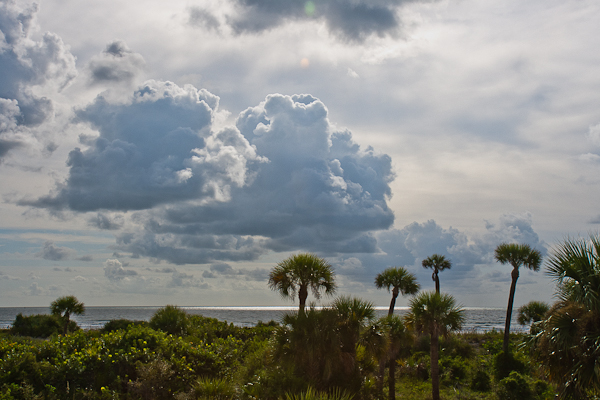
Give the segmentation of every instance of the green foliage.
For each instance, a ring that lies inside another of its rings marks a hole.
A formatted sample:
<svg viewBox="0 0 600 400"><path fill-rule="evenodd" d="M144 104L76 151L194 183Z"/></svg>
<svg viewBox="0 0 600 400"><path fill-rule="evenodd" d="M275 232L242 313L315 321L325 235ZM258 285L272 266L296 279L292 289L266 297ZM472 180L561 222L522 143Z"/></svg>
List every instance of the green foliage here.
<svg viewBox="0 0 600 400"><path fill-rule="evenodd" d="M24 316L20 313L19 313L12 324L10 331L10 333L14 335L34 337L39 338L46 338L59 333L63 332L63 323L59 318L53 315L39 314L38 315ZM73 322L72 328L77 329L77 325Z"/></svg>
<svg viewBox="0 0 600 400"><path fill-rule="evenodd" d="M547 303L539 301L532 301L518 308L518 315L517 320L520 325L525 325L530 323L534 323L542 320L547 312L549 311L550 307Z"/></svg>
<svg viewBox="0 0 600 400"><path fill-rule="evenodd" d="M475 391L482 392L486 392L490 391L492 387L492 383L490 375L486 371L482 369L475 370L475 372L471 380L470 388Z"/></svg>
<svg viewBox="0 0 600 400"><path fill-rule="evenodd" d="M515 353L511 352L505 353L502 351L494 356L494 375L496 380L500 380L509 376L511 372L525 373L527 370L527 366L525 358L521 353Z"/></svg>
<svg viewBox="0 0 600 400"><path fill-rule="evenodd" d="M68 336L60 336L53 340L37 342L15 342L8 339L0 339L0 388L8 387L13 383L30 385L36 393L44 393L48 391L47 385L56 388L59 393L66 393L67 388L73 393L112 391L120 392L145 391L150 384L159 383L158 375L168 378L168 385L161 386L171 393L188 391L200 376L216 377L229 373L228 365L233 367L238 361L238 353L243 344L235 338L220 339L211 344L205 343L195 345L181 338L148 328L131 326L128 330L93 335L80 331Z"/></svg>
<svg viewBox="0 0 600 400"><path fill-rule="evenodd" d="M195 399L202 399L223 400L232 399L236 394L235 387L231 381L223 378L200 378L194 386L192 392Z"/></svg>
<svg viewBox="0 0 600 400"><path fill-rule="evenodd" d="M125 319L117 319L115 320L111 320L104 325L100 331L103 333L107 333L119 330L127 330L130 325L137 326L146 326L149 324L145 321L136 321Z"/></svg>
<svg viewBox="0 0 600 400"><path fill-rule="evenodd" d="M600 234L591 234L589 239L568 239L554 248L547 264L547 272L556 282L556 296L559 300L549 311L545 320L536 327L539 331L533 341L534 356L547 367L547 375L550 381L559 384L561 388L561 398L576 398L600 397Z"/></svg>
<svg viewBox="0 0 600 400"><path fill-rule="evenodd" d="M62 319L63 323L63 333L67 334L71 325L70 316L73 314L80 315L85 313L85 307L83 303L78 301L75 296L63 296L53 301L50 306L51 312L54 315Z"/></svg>
<svg viewBox="0 0 600 400"><path fill-rule="evenodd" d="M306 300L309 289L318 300L323 289L326 295L333 295L336 289L335 278L335 274L330 263L324 259L310 253L303 253L294 255L280 262L274 267L269 276L268 284L271 289L279 292L282 297L287 298L293 298L298 294L299 302L299 310L304 311Z"/></svg>
<svg viewBox="0 0 600 400"><path fill-rule="evenodd" d="M186 335L188 328L188 316L186 312L178 307L172 305L168 305L163 308L157 310L150 320L149 324L151 328L165 332L174 335Z"/></svg>
<svg viewBox="0 0 600 400"><path fill-rule="evenodd" d="M464 383L468 377L469 365L464 359L456 357L457 358L444 358L440 360L440 367L441 383L448 385L455 385Z"/></svg>
<svg viewBox="0 0 600 400"><path fill-rule="evenodd" d="M355 397L353 395L345 391L338 388L334 388L329 392L319 392L310 387L307 390L298 394L286 393L286 400L351 400Z"/></svg>
<svg viewBox="0 0 600 400"><path fill-rule="evenodd" d="M527 380L519 373L513 370L508 376L499 381L499 385L498 396L499 400L529 400L534 398L534 395Z"/></svg>

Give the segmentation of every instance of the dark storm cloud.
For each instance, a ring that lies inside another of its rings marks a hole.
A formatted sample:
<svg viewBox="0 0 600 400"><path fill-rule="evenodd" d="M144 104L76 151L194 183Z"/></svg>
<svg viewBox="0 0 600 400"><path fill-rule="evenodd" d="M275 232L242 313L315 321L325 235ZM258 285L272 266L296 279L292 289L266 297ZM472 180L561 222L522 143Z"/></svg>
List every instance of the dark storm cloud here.
<svg viewBox="0 0 600 400"><path fill-rule="evenodd" d="M180 87L170 82L149 81L136 91L128 104L112 102L99 95L93 103L77 111L78 121L90 124L100 134L87 149L77 148L70 152L67 163L70 168L68 179L57 187L55 193L35 200L23 200L19 204L58 210L67 208L77 211L115 210L122 211L148 209L160 204L189 200L225 200L229 194L230 187L246 184L246 166L257 160L254 150L238 132L226 130L214 135L210 127L220 99L205 90L199 90L190 85Z"/></svg>
<svg viewBox="0 0 600 400"><path fill-rule="evenodd" d="M37 253L36 252L36 256L40 257L46 260L55 261L59 261L64 260L68 258L72 252L72 250L68 248L64 247L56 247L52 241L46 241L41 251Z"/></svg>
<svg viewBox="0 0 600 400"><path fill-rule="evenodd" d="M174 204L155 210L138 219L145 229L120 234L117 239L118 250L181 264L255 259L269 250L290 251L301 249L326 253L369 252L377 251L377 243L371 232L389 228L395 219L393 213L386 204L391 194L389 184L394 178L390 157L376 152L372 148L361 149L352 139L350 132L337 130L330 125L324 104L310 95L270 95L264 102L241 113L237 121L237 128L256 150L258 156L269 161L254 165L255 169L251 170L252 182L232 188L229 201L215 201L204 204ZM220 141L224 145L234 143L240 138L232 131Z"/></svg>
<svg viewBox="0 0 600 400"><path fill-rule="evenodd" d="M251 33L259 33L276 27L288 21L317 19L324 21L330 32L345 41L361 42L371 35L383 36L396 33L402 25L399 15L401 6L411 0L392 0L380 1L358 0L318 0L314 1L296 0L285 1L271 0L233 0L235 12L224 16L225 23L232 28L236 34ZM219 26L218 20L209 10L194 6L190 11L190 24L215 29Z"/></svg>
<svg viewBox="0 0 600 400"><path fill-rule="evenodd" d="M145 65L145 61L141 55L130 50L124 42L120 41L115 41L108 44L106 48L102 54L93 58L89 64L92 84L109 83L132 83L134 78L142 71Z"/></svg>
<svg viewBox="0 0 600 400"><path fill-rule="evenodd" d="M30 32L36 25L34 17L37 10L35 5L28 9L21 9L14 1L2 0L0 4L0 72L0 132L0 157L4 156L7 152L25 142L26 129L40 125L54 113L51 99L35 95L32 91L32 87L38 85L52 84L59 89L63 87L76 76L75 59L59 37L51 33L45 33L40 41L31 39Z"/></svg>

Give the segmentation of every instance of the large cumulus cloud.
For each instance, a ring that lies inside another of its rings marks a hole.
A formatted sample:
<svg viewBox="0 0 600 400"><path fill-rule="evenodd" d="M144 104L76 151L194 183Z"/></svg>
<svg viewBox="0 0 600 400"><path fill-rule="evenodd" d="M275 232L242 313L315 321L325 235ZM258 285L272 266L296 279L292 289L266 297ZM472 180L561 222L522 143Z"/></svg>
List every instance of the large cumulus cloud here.
<svg viewBox="0 0 600 400"><path fill-rule="evenodd" d="M32 33L36 27L35 14L37 10L35 5L28 9L22 9L12 0L0 0L0 72L0 133L0 157L5 156L11 149L24 145L33 138L30 129L40 125L53 115L53 102L49 98L36 94L36 89L48 85L59 91L76 76L75 59L67 47L57 35L50 33L45 33L40 40L34 40Z"/></svg>
<svg viewBox="0 0 600 400"><path fill-rule="evenodd" d="M77 148L70 152L67 163L70 168L68 179L57 187L56 193L31 201L23 201L22 204L61 210L66 208L76 211L117 210L122 211L148 209L160 204L189 200L226 200L229 194L229 187L244 185L247 179L246 168L249 163L261 161L247 141L236 132L229 130L214 135L210 128L218 105L218 98L205 90L199 90L190 85L180 87L170 82L148 81L125 103L109 100L101 95L88 106L77 111L77 121L91 125L99 133L96 139L84 138L83 143L88 148Z"/></svg>
<svg viewBox="0 0 600 400"><path fill-rule="evenodd" d="M399 13L400 6L412 0L327 0L319 1L291 0L287 1L269 0L232 0L233 6L231 11L221 16L209 9L197 6L190 9L190 24L198 26L202 26L208 29L218 29L220 25L229 26L236 34L249 33L257 33L271 29L290 21L316 19L324 22L331 33L345 41L360 42L373 35L382 36L396 33L402 25Z"/></svg>
<svg viewBox="0 0 600 400"><path fill-rule="evenodd" d="M232 187L229 201L204 204L180 204L166 206L142 217L144 230L120 234L117 242L120 250L179 263L209 262L215 260L240 260L256 258L268 250L291 251L302 249L333 254L342 252L373 252L377 250L376 240L370 232L391 227L394 219L393 212L387 207L387 200L391 195L389 184L394 178L390 157L376 152L372 148L362 149L352 140L350 132L333 128L327 117L327 109L321 101L309 95L270 95L259 106L250 108L241 113L236 124L238 130L256 149L257 155L269 161L257 164L251 184Z"/></svg>

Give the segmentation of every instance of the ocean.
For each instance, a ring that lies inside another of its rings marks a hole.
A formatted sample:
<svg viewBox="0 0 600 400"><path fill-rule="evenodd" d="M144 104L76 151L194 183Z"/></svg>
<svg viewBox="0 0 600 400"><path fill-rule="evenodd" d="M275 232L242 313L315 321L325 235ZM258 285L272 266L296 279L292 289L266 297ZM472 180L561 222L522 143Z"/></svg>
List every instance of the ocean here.
<svg viewBox="0 0 600 400"><path fill-rule="evenodd" d="M296 311L298 307L290 306L282 306L246 307L241 306L237 307L180 307L190 314L214 318L239 326L255 326L259 321L266 322L273 320L279 323L284 314ZM85 315L76 315L71 318L83 329L101 329L109 320L122 319L149 321L152 316L160 307L101 307L87 306ZM494 330L503 330L506 313L506 309L498 308L487 308L465 307L465 323L462 330L482 332ZM17 314L29 315L49 313L49 307L0 307L0 329L6 329L10 327ZM516 321L516 310L514 310L511 322L511 332L527 331L528 327L520 326ZM388 307L376 307L377 316L386 316ZM397 307L395 313L400 316L409 312L407 307Z"/></svg>

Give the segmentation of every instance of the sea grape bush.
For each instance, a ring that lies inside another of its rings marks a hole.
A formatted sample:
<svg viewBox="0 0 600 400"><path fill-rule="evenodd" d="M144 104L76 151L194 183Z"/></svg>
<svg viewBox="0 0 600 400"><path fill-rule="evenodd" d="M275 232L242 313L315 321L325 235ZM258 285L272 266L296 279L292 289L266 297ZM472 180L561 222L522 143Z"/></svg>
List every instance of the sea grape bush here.
<svg viewBox="0 0 600 400"><path fill-rule="evenodd" d="M6 337L0 339L0 391L6 398L8 391L14 396L14 384L32 389L34 393L40 394L47 398L72 398L73 394L90 392L99 393L109 391L127 394L129 382L134 382L140 378L140 367L159 361L166 365L173 373L170 379L175 382L172 386L183 392L190 390L199 377L217 378L227 373L238 360L239 347L243 345L241 341L232 337L217 340L211 343L203 342L197 344L180 337L171 335L145 327L132 326L131 329L102 334L81 331L65 336L59 336L55 339L46 341L25 340L18 342Z"/></svg>

